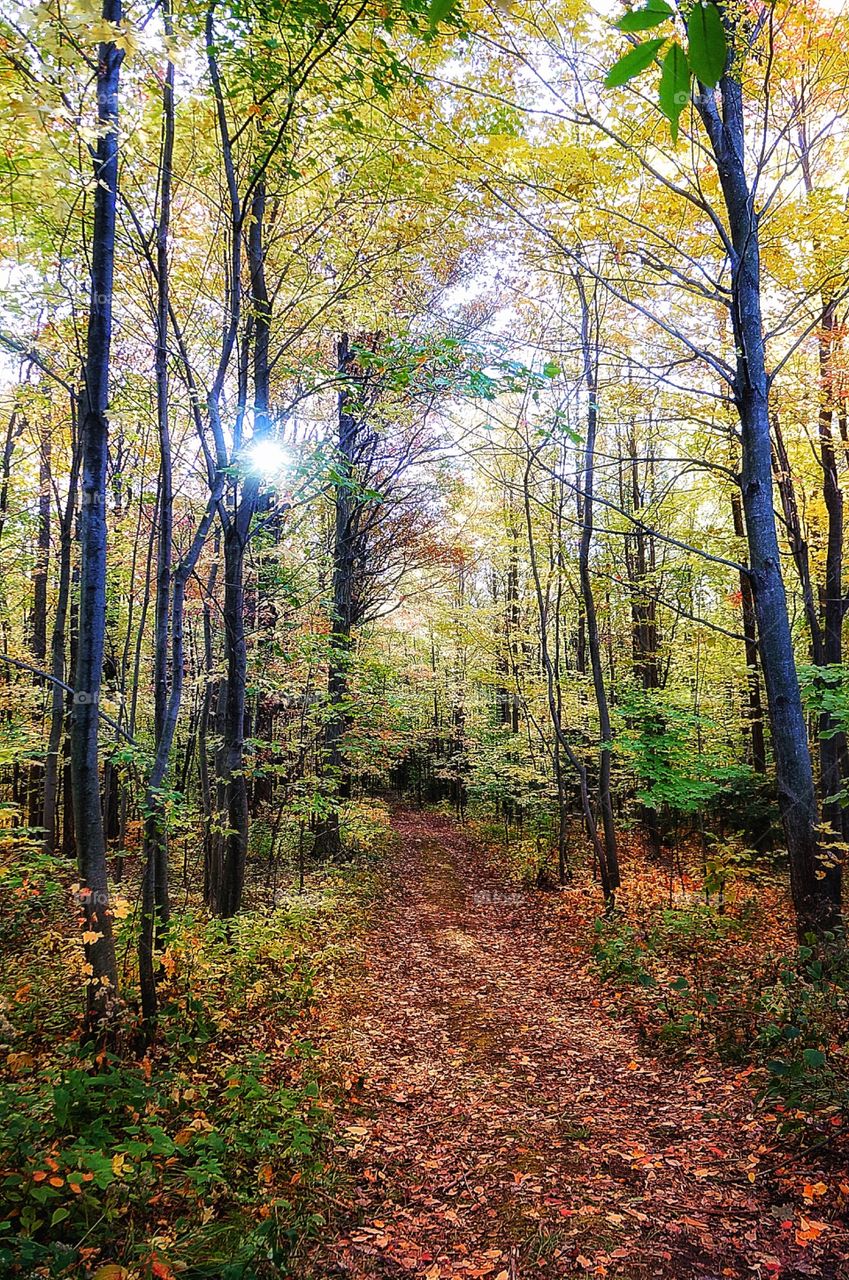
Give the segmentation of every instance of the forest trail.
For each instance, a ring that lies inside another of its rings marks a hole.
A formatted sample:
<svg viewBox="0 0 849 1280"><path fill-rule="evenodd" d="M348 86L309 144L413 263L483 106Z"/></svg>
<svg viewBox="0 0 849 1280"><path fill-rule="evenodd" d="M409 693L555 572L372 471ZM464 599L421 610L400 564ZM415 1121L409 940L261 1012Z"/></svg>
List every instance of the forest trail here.
<svg viewBox="0 0 849 1280"><path fill-rule="evenodd" d="M610 1018L611 994L602 990L571 940L559 898L499 886L475 842L448 818L404 810L395 817L399 846L367 936L367 972L346 990L332 1016L351 1089L337 1153L352 1175L338 1202L321 1277L490 1277L494 1280L595 1275L705 1280L723 1277L846 1277L847 1234L816 1222L816 1210L803 1201L802 1186L817 1174L809 1168L790 1173L796 1196L768 1170L778 1159L766 1149L770 1138L753 1117L744 1075L708 1064L660 1062L642 1052L626 1017Z"/></svg>

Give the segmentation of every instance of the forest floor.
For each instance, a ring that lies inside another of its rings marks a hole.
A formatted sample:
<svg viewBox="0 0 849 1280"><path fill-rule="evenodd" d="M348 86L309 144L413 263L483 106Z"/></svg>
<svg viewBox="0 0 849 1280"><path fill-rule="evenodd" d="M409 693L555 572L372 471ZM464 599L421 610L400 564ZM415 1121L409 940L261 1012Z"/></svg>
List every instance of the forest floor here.
<svg viewBox="0 0 849 1280"><path fill-rule="evenodd" d="M324 1014L324 1033L348 1083L335 1157L344 1173L326 1236L310 1277L489 1277L493 1280L588 1276L709 1280L725 1277L849 1279L849 1230L817 1207L827 1178L836 1179L833 1154L793 1156L778 1148L753 1104L747 1072L706 1059L655 1057L641 1049L634 1025L595 977L560 905L569 897L501 885L482 848L450 818L404 810L395 817L396 849L368 927L364 969L344 982Z"/></svg>

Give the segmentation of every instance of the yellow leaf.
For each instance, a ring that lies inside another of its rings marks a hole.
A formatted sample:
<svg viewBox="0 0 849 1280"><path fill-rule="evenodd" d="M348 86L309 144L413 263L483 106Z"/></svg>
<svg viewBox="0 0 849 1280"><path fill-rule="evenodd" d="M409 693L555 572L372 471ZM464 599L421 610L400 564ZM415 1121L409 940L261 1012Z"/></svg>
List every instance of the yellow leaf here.
<svg viewBox="0 0 849 1280"><path fill-rule="evenodd" d="M120 28L115 24L103 19L99 19L88 26L88 33L93 43L109 43L113 41L116 35L120 32Z"/></svg>
<svg viewBox="0 0 849 1280"><path fill-rule="evenodd" d="M14 1075L20 1074L27 1069L33 1067L35 1061L32 1055L26 1052L17 1053L11 1050L7 1055L6 1062L8 1069Z"/></svg>
<svg viewBox="0 0 849 1280"><path fill-rule="evenodd" d="M138 50L139 46L139 39L128 20L123 20L114 38L114 43L116 47L124 52L128 61L133 57Z"/></svg>

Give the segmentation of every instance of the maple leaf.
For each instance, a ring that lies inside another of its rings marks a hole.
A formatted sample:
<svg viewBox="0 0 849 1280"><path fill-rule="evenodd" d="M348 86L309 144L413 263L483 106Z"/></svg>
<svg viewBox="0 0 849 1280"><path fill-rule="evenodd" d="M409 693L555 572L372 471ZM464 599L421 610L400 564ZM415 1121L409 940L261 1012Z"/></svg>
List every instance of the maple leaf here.
<svg viewBox="0 0 849 1280"><path fill-rule="evenodd" d="M801 1245L806 1245L818 1239L822 1234L828 1230L829 1224L824 1222L808 1219L803 1214L800 1218L800 1226L795 1232L795 1238L797 1243Z"/></svg>

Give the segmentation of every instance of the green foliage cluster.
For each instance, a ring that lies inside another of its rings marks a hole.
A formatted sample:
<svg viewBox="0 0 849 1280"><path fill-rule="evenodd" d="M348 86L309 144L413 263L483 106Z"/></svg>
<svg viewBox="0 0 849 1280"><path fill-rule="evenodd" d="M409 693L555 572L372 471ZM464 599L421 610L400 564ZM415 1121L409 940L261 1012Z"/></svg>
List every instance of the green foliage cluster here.
<svg viewBox="0 0 849 1280"><path fill-rule="evenodd" d="M606 83L609 88L623 85L646 70L664 48L658 102L660 109L669 122L673 140L677 140L679 119L689 100L692 80L709 89L717 85L725 71L728 60L728 43L720 8L711 0L697 0L689 9L686 20L686 45L674 35L665 34L639 42L617 61L607 74ZM675 9L664 0L648 0L643 7L630 10L614 24L626 34L655 29L675 20Z"/></svg>
<svg viewBox="0 0 849 1280"><path fill-rule="evenodd" d="M763 1091L764 1098L783 1107L782 1127L791 1129L814 1120L820 1121L849 1111L849 951L844 938L831 937L801 946L795 955L779 960L773 982L761 991L758 1005L762 1018L756 1041L757 1051L765 1061L767 1076Z"/></svg>
<svg viewBox="0 0 849 1280"><path fill-rule="evenodd" d="M33 921L49 919L64 898L64 888L59 877L56 859L44 852L40 841L16 829L4 833L0 840L0 858L4 859L0 872L0 943L6 950L19 949L29 937ZM14 851L14 857L9 858L9 851Z"/></svg>
<svg viewBox="0 0 849 1280"><path fill-rule="evenodd" d="M487 843L500 844L512 875L519 883L530 886L546 883L552 869L552 850L557 842L556 788L544 761L537 761L528 757L523 739L496 729L487 731L471 743L467 787L469 798L474 806L477 828Z"/></svg>
<svg viewBox="0 0 849 1280"><path fill-rule="evenodd" d="M152 1256L146 1224L151 1213L175 1212L161 1256L182 1262L186 1274L237 1277L284 1265L297 1238L315 1221L302 1196L280 1187L264 1199L262 1218L255 1211L263 1190L261 1168L266 1161L278 1177L283 1170L313 1179L320 1171L319 1146L328 1118L318 1102L318 1083L307 1075L292 1086L274 1081L266 1055L257 1052L237 1063L223 1061L198 1089L196 1067L176 1054L152 1076L140 1065L106 1053L85 1053L68 1044L49 1072L0 1086L0 1130L3 1134L3 1188L7 1216L0 1226L0 1267L6 1275L27 1274L36 1266L58 1276L81 1259L80 1249L101 1251L104 1259L137 1262ZM306 1044L291 1046L293 1055L311 1051Z"/></svg>
<svg viewBox="0 0 849 1280"><path fill-rule="evenodd" d="M669 824L680 827L692 822L696 815L703 815L720 830L742 832L747 839L754 839L778 823L774 800L767 782L745 763L729 761L722 744L718 726L709 719L659 693L627 685L623 690L618 708L624 724L616 740L616 754L636 779L636 799L665 817Z"/></svg>

